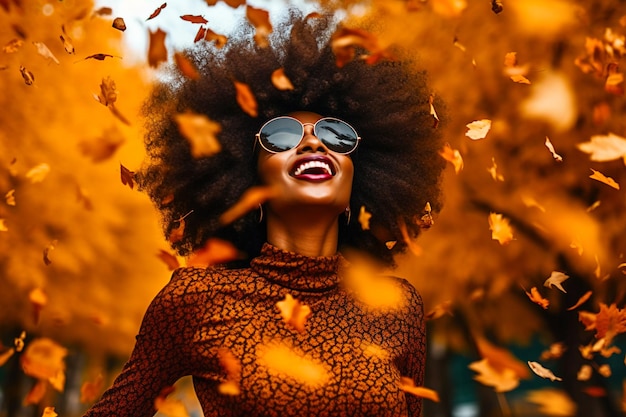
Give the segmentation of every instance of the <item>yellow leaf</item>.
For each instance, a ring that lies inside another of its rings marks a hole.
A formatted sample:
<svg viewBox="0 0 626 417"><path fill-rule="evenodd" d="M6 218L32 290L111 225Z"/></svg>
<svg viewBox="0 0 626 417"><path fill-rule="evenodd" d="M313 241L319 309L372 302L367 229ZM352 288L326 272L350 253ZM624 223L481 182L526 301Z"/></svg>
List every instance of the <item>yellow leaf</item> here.
<svg viewBox="0 0 626 417"><path fill-rule="evenodd" d="M15 191L16 190L12 189L5 194L5 198L7 205L11 206L15 206L16 205L15 194L14 196Z"/></svg>
<svg viewBox="0 0 626 417"><path fill-rule="evenodd" d="M358 220L361 226L362 230L369 230L370 228L370 220L372 216L372 214L367 211L365 207L366 206L361 206L359 213L359 217Z"/></svg>
<svg viewBox="0 0 626 417"><path fill-rule="evenodd" d="M508 244L513 238L513 233L508 219L503 217L503 215L491 212L488 219L490 229L492 232L492 239L497 241L502 245Z"/></svg>
<svg viewBox="0 0 626 417"><path fill-rule="evenodd" d="M283 319L287 324L294 327L298 332L304 332L307 318L311 315L311 310L309 306L301 303L299 300L293 298L290 294L286 294L285 299L276 303Z"/></svg>
<svg viewBox="0 0 626 417"><path fill-rule="evenodd" d="M552 381L562 381L562 379L554 375L551 370L547 369L537 362L528 361L528 364L532 371L539 376L545 379L549 379Z"/></svg>
<svg viewBox="0 0 626 417"><path fill-rule="evenodd" d="M543 298L539 292L536 287L532 287L530 291L531 292L526 292L526 294L532 302L536 303L544 309L547 309L549 305L549 300Z"/></svg>
<svg viewBox="0 0 626 417"><path fill-rule="evenodd" d="M492 167L488 168L487 170L491 175L491 176L494 181L504 181L504 178L502 174L498 173L497 169L497 165L493 156L492 158Z"/></svg>
<svg viewBox="0 0 626 417"><path fill-rule="evenodd" d="M459 151L455 149L453 149L450 145L446 143L443 148L439 153L445 160L451 163L454 167L456 173L458 174L463 168L464 164L463 159Z"/></svg>
<svg viewBox="0 0 626 417"><path fill-rule="evenodd" d="M330 376L324 364L313 358L295 351L288 346L274 343L269 345L261 346L257 349L258 354L257 359L258 364L268 369L269 372L278 376L291 378L299 383L314 387L318 387L328 383Z"/></svg>
<svg viewBox="0 0 626 417"><path fill-rule="evenodd" d="M294 86L289 79L285 74L283 68L279 68L272 72L271 79L272 83L277 89L282 90L293 90Z"/></svg>
<svg viewBox="0 0 626 417"><path fill-rule="evenodd" d="M8 229L6 225L6 219L4 219L0 218L0 231L1 231L5 232L9 230Z"/></svg>
<svg viewBox="0 0 626 417"><path fill-rule="evenodd" d="M29 343L20 358L22 369L24 373L37 379L48 381L52 384L55 389L62 391L65 378L65 364L64 359L68 352L67 350L49 338L42 337L34 340Z"/></svg>
<svg viewBox="0 0 626 417"><path fill-rule="evenodd" d="M590 298L593 293L593 291L589 290L591 291L587 291L583 296L582 295L579 299L575 304L567 309L569 311L571 311L577 308L583 304Z"/></svg>
<svg viewBox="0 0 626 417"><path fill-rule="evenodd" d="M57 417L58 415L54 410L56 409L53 407L45 407L43 412L42 417Z"/></svg>
<svg viewBox="0 0 626 417"><path fill-rule="evenodd" d="M33 41L33 45L35 45L39 54L45 58L57 64L61 64L58 60L45 44L42 42Z"/></svg>
<svg viewBox="0 0 626 417"><path fill-rule="evenodd" d="M531 403L539 405L538 414L544 416L567 417L575 416L576 414L577 405L565 391L554 389L543 389L539 390L529 391L526 395L526 400Z"/></svg>
<svg viewBox="0 0 626 417"><path fill-rule="evenodd" d="M221 145L216 136L221 132L221 125L211 120L204 115L192 113L182 113L174 115L180 133L189 143L191 147L191 153L193 157L197 159L211 156L221 152Z"/></svg>
<svg viewBox="0 0 626 417"><path fill-rule="evenodd" d="M474 377L474 379L485 385L493 387L496 392L507 392L516 388L519 384L519 378L516 373L516 372L509 368L505 368L498 370L491 366L491 365L487 359L482 359L482 360L471 363L468 367L479 374Z"/></svg>
<svg viewBox="0 0 626 417"><path fill-rule="evenodd" d="M583 152L590 154L590 159L593 161L604 162L623 158L626 165L626 138L610 133L607 135L596 135L592 136L589 142L586 142L577 144L577 148Z"/></svg>
<svg viewBox="0 0 626 417"><path fill-rule="evenodd" d="M268 42L267 38L273 29L269 17L269 13L265 10L259 8L255 8L248 5L246 8L246 17L255 28L256 31L254 37L255 41L259 47L264 47L268 46Z"/></svg>
<svg viewBox="0 0 626 417"><path fill-rule="evenodd" d="M619 190L620 188L619 184L613 179L609 177L606 177L605 175L598 171L591 169L592 173L589 178L594 179L603 183L615 189Z"/></svg>
<svg viewBox="0 0 626 417"><path fill-rule="evenodd" d="M555 152L555 149L549 138L546 135L545 141L545 145L552 154L553 158L557 161L562 163L563 159L560 155Z"/></svg>
<svg viewBox="0 0 626 417"><path fill-rule="evenodd" d="M43 181L46 177L50 171L50 167L47 163L42 163L30 169L26 174L26 178L30 179L31 183L39 183Z"/></svg>
<svg viewBox="0 0 626 417"><path fill-rule="evenodd" d="M246 113L252 117L258 117L258 105L256 99L253 94L250 88L247 84L237 81L233 81L234 85L236 89L236 98L237 102L242 110Z"/></svg>
<svg viewBox="0 0 626 417"><path fill-rule="evenodd" d="M487 119L483 119L481 120L475 121L468 124L466 126L468 130L465 135L473 140L477 140L485 138L491 127L491 120Z"/></svg>
<svg viewBox="0 0 626 417"><path fill-rule="evenodd" d="M435 402L439 402L440 400L437 392L431 389L420 386L416 386L414 380L408 377L400 377L399 388L403 391L409 393L422 398L426 398L431 400Z"/></svg>
<svg viewBox="0 0 626 417"><path fill-rule="evenodd" d="M552 271L551 276L544 282L544 286L548 287L549 288L556 287L563 292L566 293L566 290L562 287L561 283L568 279L570 277L569 276L561 272L557 271Z"/></svg>

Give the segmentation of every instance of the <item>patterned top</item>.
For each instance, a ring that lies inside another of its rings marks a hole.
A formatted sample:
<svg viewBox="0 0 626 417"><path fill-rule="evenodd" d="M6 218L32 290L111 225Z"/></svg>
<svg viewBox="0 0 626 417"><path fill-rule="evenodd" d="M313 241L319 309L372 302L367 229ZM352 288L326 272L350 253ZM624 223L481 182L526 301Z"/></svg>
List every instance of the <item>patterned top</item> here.
<svg viewBox="0 0 626 417"><path fill-rule="evenodd" d="M370 416L382 417L421 416L421 399L401 390L399 384L401 375L413 379L418 387L424 384L425 334L422 299L406 279L386 278L402 294L402 302L392 309L374 309L354 296L354 291L342 284L340 271L347 263L341 255L329 257L310 257L290 252L265 244L260 255L245 269L207 268L180 268L174 272L171 280L154 299L144 317L132 355L115 382L84 416L154 416L154 398L182 376L192 375L196 393L206 417L255 416L279 417ZM277 303L286 299L287 294L312 310L303 327L299 329L283 317Z"/></svg>

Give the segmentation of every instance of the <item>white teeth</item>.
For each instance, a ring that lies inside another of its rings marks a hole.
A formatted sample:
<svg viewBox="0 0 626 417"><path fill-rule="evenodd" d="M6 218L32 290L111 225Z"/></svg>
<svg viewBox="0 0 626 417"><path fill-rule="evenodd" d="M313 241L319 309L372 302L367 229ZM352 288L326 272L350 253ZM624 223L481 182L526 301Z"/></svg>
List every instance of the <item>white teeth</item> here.
<svg viewBox="0 0 626 417"><path fill-rule="evenodd" d="M315 160L317 161L310 161L306 162L298 167L294 173L295 176L302 174L305 170L313 168L319 168L324 169L327 173L328 175L332 175L332 172L329 165L327 163L320 161Z"/></svg>

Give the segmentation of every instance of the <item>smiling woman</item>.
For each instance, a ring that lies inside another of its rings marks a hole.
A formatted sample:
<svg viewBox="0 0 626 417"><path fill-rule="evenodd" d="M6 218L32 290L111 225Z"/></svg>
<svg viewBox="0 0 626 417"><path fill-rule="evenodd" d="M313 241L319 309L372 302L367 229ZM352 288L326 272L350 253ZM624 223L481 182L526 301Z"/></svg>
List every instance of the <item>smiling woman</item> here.
<svg viewBox="0 0 626 417"><path fill-rule="evenodd" d="M116 381L86 416L153 416L154 398L182 376L191 375L205 416L420 416L422 399L409 393L412 387L424 385L425 329L422 299L405 279L379 276L372 264L392 266L395 258L420 231L422 217L440 209L439 180L445 161L437 155L442 143L432 124L424 75L405 62L381 62L371 65L356 59L338 67L332 44L337 25L330 16L306 16L291 10L288 19L278 25L266 48L254 44L252 28L243 26L224 49L200 48L187 51L187 58L196 65L201 76L190 80L173 68L171 82L157 86L146 107L148 160L136 179L162 213L165 235L182 256L204 251L218 238L235 246L245 261L210 267L185 267L175 271L169 284L156 296L145 316L131 358ZM194 157L188 140L179 129L177 114L200 114L219 124L220 152L209 156ZM226 224L223 215L258 189L267 190L249 212ZM272 83L272 75L281 68L293 87L281 90ZM246 102L256 104L254 112L244 112L241 107L242 84L250 90ZM372 215L369 228L350 214L355 209ZM376 262L361 263L364 254Z"/></svg>

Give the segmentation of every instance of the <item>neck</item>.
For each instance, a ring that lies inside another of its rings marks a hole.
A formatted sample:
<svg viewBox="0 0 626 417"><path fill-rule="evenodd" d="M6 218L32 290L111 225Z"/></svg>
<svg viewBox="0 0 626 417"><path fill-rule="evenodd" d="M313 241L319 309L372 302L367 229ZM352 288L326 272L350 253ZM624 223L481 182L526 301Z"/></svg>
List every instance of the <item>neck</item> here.
<svg viewBox="0 0 626 417"><path fill-rule="evenodd" d="M312 257L319 256L330 256L335 255L337 251L338 233L338 221L336 215L320 218L318 213L308 216L304 213L300 212L293 218L285 218L285 216L277 216L272 213L268 213L267 220L267 239L269 243L281 249Z"/></svg>

